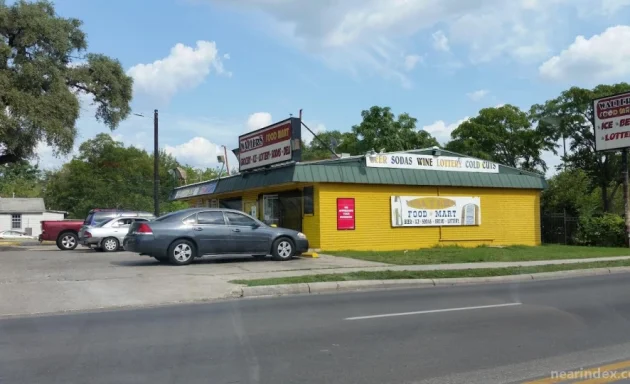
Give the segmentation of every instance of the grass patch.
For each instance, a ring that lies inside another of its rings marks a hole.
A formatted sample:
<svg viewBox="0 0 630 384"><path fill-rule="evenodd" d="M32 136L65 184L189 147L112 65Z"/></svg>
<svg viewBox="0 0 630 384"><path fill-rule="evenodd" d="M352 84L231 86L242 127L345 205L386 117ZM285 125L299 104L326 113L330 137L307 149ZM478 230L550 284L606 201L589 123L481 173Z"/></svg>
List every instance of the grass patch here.
<svg viewBox="0 0 630 384"><path fill-rule="evenodd" d="M574 270L597 268L606 268L630 266L630 260L611 261L549 265L544 266L516 267L488 269L446 270L420 271L364 271L334 274L323 274L248 280L234 280L229 282L251 286L263 286L283 284L347 281L368 280L424 279L479 277L503 276Z"/></svg>
<svg viewBox="0 0 630 384"><path fill-rule="evenodd" d="M512 246L501 248L482 246L474 248L468 248L453 246L444 246L425 249L404 251L387 251L383 252L369 251L344 251L328 252L322 251L322 253L364 260L402 265L489 262L522 261L592 258L597 257L630 256L630 249L626 248L592 247L555 245L545 245L541 246Z"/></svg>

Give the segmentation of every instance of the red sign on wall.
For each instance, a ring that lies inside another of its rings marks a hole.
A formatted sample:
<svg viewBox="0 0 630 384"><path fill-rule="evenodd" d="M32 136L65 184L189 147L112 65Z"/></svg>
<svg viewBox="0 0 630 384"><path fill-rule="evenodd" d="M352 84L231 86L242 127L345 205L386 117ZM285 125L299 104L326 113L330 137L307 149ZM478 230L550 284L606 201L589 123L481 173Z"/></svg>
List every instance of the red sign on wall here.
<svg viewBox="0 0 630 384"><path fill-rule="evenodd" d="M355 198L337 198L337 230L355 230Z"/></svg>

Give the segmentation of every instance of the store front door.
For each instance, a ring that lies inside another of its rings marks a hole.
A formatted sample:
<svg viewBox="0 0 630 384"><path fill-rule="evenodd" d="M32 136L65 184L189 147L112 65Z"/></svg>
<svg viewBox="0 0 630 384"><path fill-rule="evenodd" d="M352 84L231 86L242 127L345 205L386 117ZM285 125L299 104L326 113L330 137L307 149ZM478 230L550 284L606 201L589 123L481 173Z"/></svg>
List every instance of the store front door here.
<svg viewBox="0 0 630 384"><path fill-rule="evenodd" d="M302 231L302 192L298 190L282 192L278 194L278 199L280 207L281 216L280 225L282 227L300 231Z"/></svg>
<svg viewBox="0 0 630 384"><path fill-rule="evenodd" d="M294 190L271 195L263 195L263 221L267 224L300 231L302 230L302 195L300 190Z"/></svg>

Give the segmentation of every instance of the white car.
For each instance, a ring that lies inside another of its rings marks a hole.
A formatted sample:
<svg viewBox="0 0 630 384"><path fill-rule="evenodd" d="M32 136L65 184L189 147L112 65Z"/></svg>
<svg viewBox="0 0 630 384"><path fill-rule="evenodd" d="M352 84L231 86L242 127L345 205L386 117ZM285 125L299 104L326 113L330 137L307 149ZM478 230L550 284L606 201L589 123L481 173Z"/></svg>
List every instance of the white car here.
<svg viewBox="0 0 630 384"><path fill-rule="evenodd" d="M80 240L82 244L84 244L97 250L101 250L107 252L114 252L119 250L128 231L132 223L137 222L147 222L152 218L138 217L120 217L108 220L98 224L95 226L87 227L83 232Z"/></svg>
<svg viewBox="0 0 630 384"><path fill-rule="evenodd" d="M22 232L14 231L8 230L10 231L4 231L0 232L0 239L11 240L32 240L37 239L33 236L27 235L28 234Z"/></svg>

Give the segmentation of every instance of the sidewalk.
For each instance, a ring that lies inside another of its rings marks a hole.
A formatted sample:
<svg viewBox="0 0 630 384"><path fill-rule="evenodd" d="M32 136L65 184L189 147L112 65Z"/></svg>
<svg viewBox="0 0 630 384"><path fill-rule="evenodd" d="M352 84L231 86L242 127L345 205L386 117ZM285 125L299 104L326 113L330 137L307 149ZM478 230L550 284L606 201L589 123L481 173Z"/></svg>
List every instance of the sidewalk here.
<svg viewBox="0 0 630 384"><path fill-rule="evenodd" d="M378 263L373 263L373 265L366 265L359 267L315 268L303 270L281 271L270 271L250 273L241 273L230 275L216 276L227 281L239 279L245 280L309 275L343 273L363 271L415 271L448 270L489 269L515 267L525 267L549 265L570 264L595 262L621 260L629 260L630 256L614 257L548 260L528 261L504 262L488 262L426 265L397 265ZM334 256L319 254L320 260L325 262L328 258L338 258Z"/></svg>

